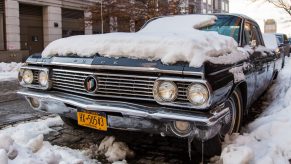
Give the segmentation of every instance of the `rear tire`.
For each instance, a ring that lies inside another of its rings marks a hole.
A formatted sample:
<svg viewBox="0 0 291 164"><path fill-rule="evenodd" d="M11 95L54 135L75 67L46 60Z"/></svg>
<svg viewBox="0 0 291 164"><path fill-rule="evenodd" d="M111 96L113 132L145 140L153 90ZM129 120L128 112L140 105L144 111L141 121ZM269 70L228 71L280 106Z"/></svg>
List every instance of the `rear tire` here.
<svg viewBox="0 0 291 164"><path fill-rule="evenodd" d="M241 93L240 91L237 87L233 92L229 99L227 100L225 104L230 108L230 120L227 124L223 125L223 126L219 134L212 138L206 141L204 141L204 147L202 150L202 141L194 140L193 145L200 154L202 154L207 157L211 157L215 155L220 155L221 151L221 144L227 134L231 135L233 133L238 133L241 127L242 122L243 110L243 103Z"/></svg>

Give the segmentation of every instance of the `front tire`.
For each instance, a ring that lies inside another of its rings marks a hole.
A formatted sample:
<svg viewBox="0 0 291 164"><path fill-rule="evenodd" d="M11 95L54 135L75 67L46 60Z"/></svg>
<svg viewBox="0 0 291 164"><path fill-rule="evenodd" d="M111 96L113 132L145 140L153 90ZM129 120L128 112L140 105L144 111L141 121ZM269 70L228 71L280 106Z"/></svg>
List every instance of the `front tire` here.
<svg viewBox="0 0 291 164"><path fill-rule="evenodd" d="M229 122L224 125L221 129L220 133L214 137L204 142L203 149L202 146L202 141L194 140L193 143L196 150L198 152L204 155L204 156L211 157L216 155L220 155L221 151L221 144L227 134L230 135L233 133L238 133L241 127L243 112L243 103L241 93L240 91L237 87L233 92L229 99L225 102L225 105L230 108Z"/></svg>

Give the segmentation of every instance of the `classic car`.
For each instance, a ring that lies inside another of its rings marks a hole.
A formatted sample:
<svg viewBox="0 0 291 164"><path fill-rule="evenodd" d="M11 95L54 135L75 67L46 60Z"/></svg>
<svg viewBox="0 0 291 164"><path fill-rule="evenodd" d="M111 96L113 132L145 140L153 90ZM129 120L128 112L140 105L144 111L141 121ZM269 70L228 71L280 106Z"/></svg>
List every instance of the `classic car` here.
<svg viewBox="0 0 291 164"><path fill-rule="evenodd" d="M284 51L285 56L286 56L290 57L290 53L291 51L289 42L288 38L286 34L277 33L275 34L277 38L279 43L279 47Z"/></svg>
<svg viewBox="0 0 291 164"><path fill-rule="evenodd" d="M263 39L265 43L265 47L273 51L277 56L281 56L282 60L282 67L280 68L284 68L285 62L285 51L283 47L281 47L278 39L276 35L274 34L268 33L264 33L263 35Z"/></svg>
<svg viewBox="0 0 291 164"><path fill-rule="evenodd" d="M188 62L179 62L172 64L164 64L159 60L152 60L129 58L125 57L115 58L99 55L84 57L74 55L66 56L57 55L49 57L44 57L40 54L35 54L29 57L19 73L19 81L24 88L17 92L25 97L33 109L53 113L58 113L65 122L72 125L83 126L103 131L114 129L146 132L163 136L170 136L188 140L188 146L209 156L220 153L221 149L221 142L226 135L239 132L243 121L249 113L250 107L255 100L264 92L276 77L281 67L279 58L276 54L264 49L264 43L260 29L257 23L252 19L242 15L232 14L213 14L217 18L214 24L210 24L200 27L200 30L232 37L242 49L246 49L249 57L230 64L223 64L207 61L198 67L190 67ZM169 17L160 17L151 20L145 24L144 28L157 21ZM240 70L245 78L236 78L233 70ZM236 54L238 58L244 54ZM168 28L175 28L173 21L173 26Z"/></svg>

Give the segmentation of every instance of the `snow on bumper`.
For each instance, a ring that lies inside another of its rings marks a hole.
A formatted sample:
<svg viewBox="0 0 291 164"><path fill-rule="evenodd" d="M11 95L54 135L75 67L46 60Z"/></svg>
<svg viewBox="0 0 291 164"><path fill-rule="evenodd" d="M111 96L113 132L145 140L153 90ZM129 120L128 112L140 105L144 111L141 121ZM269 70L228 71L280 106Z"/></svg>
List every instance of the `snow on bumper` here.
<svg viewBox="0 0 291 164"><path fill-rule="evenodd" d="M229 109L221 105L207 113L188 111L184 111L171 108L167 108L159 106L150 106L118 101L100 100L96 100L84 97L53 91L48 92L40 91L36 91L28 89L18 90L18 94L25 96L33 109L46 112L59 114L77 120L77 112L81 110L106 113L108 122L108 127L113 129L132 130L143 131L153 133L159 133L162 135L168 135L180 137L186 137L193 136L198 139L209 139L218 134L222 125L226 122L229 117ZM182 135L176 130L174 125L176 121L180 121L189 123L191 130L186 135Z"/></svg>

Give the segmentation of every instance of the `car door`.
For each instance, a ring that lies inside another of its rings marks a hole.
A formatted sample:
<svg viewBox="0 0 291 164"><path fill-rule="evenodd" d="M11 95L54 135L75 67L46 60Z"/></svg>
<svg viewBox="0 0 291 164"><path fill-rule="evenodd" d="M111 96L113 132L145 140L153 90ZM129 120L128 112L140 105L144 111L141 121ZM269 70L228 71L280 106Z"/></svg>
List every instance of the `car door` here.
<svg viewBox="0 0 291 164"><path fill-rule="evenodd" d="M266 84L267 69L268 63L266 59L266 55L261 51L262 42L260 38L260 34L258 30L255 25L251 22L246 21L244 26L245 36L245 43L253 49L253 53L251 54L250 55L251 64L254 70L255 80L254 94L253 95L252 101L254 101L262 94L265 89L267 85Z"/></svg>

